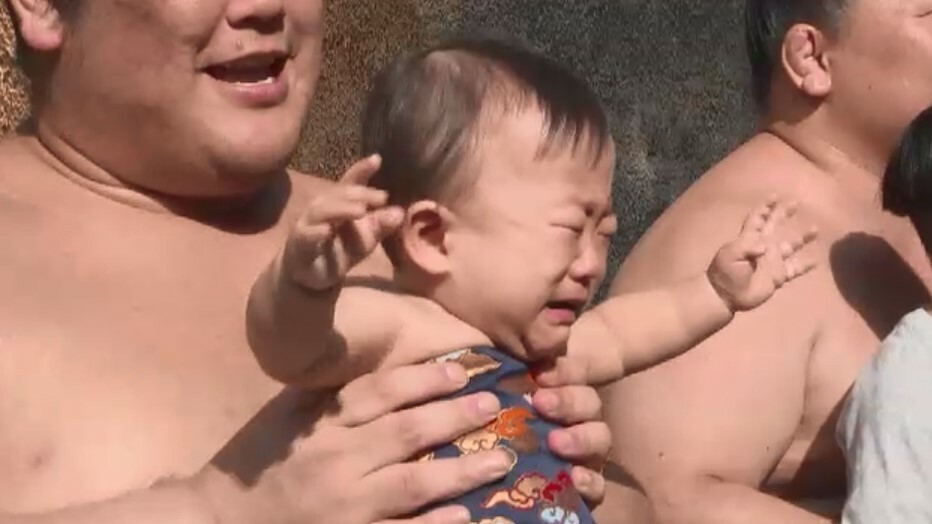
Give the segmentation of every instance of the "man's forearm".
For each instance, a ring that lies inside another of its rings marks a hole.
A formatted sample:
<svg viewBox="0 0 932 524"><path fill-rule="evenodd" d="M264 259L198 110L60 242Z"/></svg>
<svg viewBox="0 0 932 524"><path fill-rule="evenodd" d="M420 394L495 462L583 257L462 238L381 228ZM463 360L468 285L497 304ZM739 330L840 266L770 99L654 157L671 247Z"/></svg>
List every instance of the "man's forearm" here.
<svg viewBox="0 0 932 524"><path fill-rule="evenodd" d="M836 524L838 520L812 513L793 504L744 485L713 481L709 481L698 488L674 495L670 504L653 504L656 524Z"/></svg>

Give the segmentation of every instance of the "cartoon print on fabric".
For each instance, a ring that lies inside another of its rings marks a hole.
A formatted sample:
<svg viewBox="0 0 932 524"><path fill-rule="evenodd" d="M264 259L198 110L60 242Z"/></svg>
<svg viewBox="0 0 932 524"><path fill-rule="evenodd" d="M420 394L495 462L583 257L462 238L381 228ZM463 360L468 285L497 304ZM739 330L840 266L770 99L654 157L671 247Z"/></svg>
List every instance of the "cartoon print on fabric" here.
<svg viewBox="0 0 932 524"><path fill-rule="evenodd" d="M538 439L529 426L527 422L536 418L529 409L521 407L504 408L494 421L482 428L457 439L454 444L463 455L491 450L499 447L506 449L505 443L519 453L535 453L539 447Z"/></svg>
<svg viewBox="0 0 932 524"><path fill-rule="evenodd" d="M571 477L565 471L561 471L555 480L550 480L536 472L526 473L519 478L512 488L503 489L492 493L482 506L487 509L501 505L505 505L515 509L528 510L540 506L539 514L541 521L547 524L580 524L580 518L577 512L579 508L579 499L572 485Z"/></svg>
<svg viewBox="0 0 932 524"><path fill-rule="evenodd" d="M501 362L494 359L487 355L481 353L477 353L471 349L464 349L449 353L433 359L429 362L435 363L450 362L456 362L463 366L466 370L468 379L472 379L476 376L496 370L501 366Z"/></svg>
<svg viewBox="0 0 932 524"><path fill-rule="evenodd" d="M461 504L469 509L475 524L594 524L590 513L573 487L569 472L570 464L552 454L547 444L547 434L557 426L538 415L530 399L537 387L525 363L494 347L478 347L454 352L434 360L459 362L467 369L469 383L451 397L460 397L483 391L493 393L501 403L502 409L488 425L420 456L417 460L445 459L492 450L501 450L509 454L512 466L504 479L460 496L443 504Z"/></svg>

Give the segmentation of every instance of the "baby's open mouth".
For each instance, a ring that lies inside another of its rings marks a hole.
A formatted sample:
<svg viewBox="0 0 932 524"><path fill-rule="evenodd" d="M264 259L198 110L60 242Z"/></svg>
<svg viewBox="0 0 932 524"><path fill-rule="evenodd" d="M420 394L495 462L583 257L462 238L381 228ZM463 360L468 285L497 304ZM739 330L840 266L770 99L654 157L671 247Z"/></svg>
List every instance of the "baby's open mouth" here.
<svg viewBox="0 0 932 524"><path fill-rule="evenodd" d="M560 323L571 322L575 321L582 312L586 302L575 300L557 300L546 303L546 310Z"/></svg>

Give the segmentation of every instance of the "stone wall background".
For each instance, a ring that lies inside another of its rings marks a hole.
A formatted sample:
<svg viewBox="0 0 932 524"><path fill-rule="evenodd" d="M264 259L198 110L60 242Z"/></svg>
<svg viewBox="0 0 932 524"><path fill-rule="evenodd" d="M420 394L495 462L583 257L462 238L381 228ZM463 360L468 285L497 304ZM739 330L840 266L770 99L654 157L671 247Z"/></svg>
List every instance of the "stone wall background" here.
<svg viewBox="0 0 932 524"><path fill-rule="evenodd" d="M354 157L357 115L363 89L371 72L397 52L432 42L446 35L478 30L520 38L572 66L590 81L608 108L619 143L619 168L614 194L622 226L612 252L612 269L654 219L689 183L753 131L752 107L748 96L741 0L374 0L330 0L326 60L322 80L302 145L294 160L297 169L333 177ZM0 2L0 133L9 132L24 115L28 105L13 63L13 35L6 7Z"/></svg>

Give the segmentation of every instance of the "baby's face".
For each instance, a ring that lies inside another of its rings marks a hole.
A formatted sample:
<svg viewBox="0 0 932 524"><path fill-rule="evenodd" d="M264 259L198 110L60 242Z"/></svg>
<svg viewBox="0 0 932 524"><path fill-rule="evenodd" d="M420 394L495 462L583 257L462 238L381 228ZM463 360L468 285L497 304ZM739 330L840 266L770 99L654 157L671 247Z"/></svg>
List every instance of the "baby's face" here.
<svg viewBox="0 0 932 524"><path fill-rule="evenodd" d="M479 144L482 161L475 187L456 207L457 220L450 232L451 281L456 288L456 303L447 305L459 317L511 349L519 356L532 360L551 358L564 352L570 329L603 278L610 239L618 225L611 207L611 189L615 160L614 146L608 145L597 160L584 141L574 153L571 146L556 145L542 157L538 154L542 136L543 118L537 111L526 111L520 115L505 119L487 132L486 139Z"/></svg>

